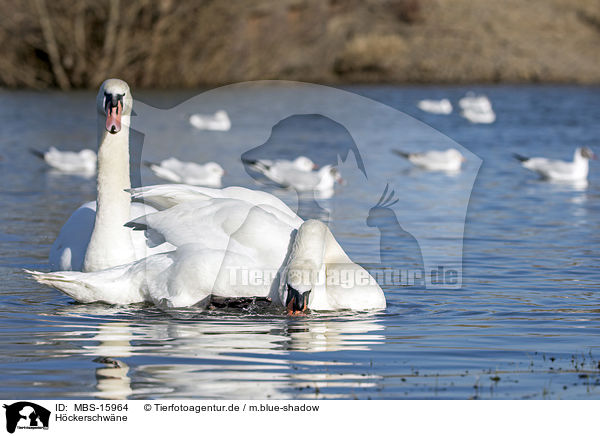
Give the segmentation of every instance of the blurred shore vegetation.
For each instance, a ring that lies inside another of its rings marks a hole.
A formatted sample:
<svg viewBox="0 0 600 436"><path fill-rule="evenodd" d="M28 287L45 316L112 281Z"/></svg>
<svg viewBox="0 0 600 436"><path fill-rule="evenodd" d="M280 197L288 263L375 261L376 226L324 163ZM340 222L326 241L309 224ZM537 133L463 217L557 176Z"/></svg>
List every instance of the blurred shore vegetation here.
<svg viewBox="0 0 600 436"><path fill-rule="evenodd" d="M18 88L96 88L106 77L120 77L139 87L197 87L263 79L283 79L325 83L523 83L540 82L563 83L600 83L600 0L238 0L229 2L213 0L77 0L0 0L0 86Z"/></svg>

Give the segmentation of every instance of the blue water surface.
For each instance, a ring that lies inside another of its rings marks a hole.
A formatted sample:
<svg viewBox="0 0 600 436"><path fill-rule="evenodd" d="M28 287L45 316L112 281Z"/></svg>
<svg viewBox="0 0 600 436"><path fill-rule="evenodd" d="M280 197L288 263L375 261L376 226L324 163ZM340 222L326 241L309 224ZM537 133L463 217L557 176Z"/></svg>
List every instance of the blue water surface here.
<svg viewBox="0 0 600 436"><path fill-rule="evenodd" d="M145 133L143 149L134 149L135 185L161 183L138 162L176 156L189 160L219 162L227 170L223 183L265 189L279 196L303 215L327 220L340 243L352 258L377 270L416 267L409 239L399 226L367 225L367 219L388 183L398 201L392 210L398 224L414 235L425 256L434 262L458 258L462 286L432 287L382 283L389 306L384 311L364 313L316 313L293 319L276 310L204 311L197 308L167 310L147 305L124 307L78 304L58 291L33 282L23 269L48 270L47 257L51 244L69 215L83 202L95 199L95 179L54 173L28 151L53 146L64 149L96 148L96 115L93 93L1 91L0 117L0 385L3 399L67 398L324 399L481 398L485 399L600 398L600 307L598 302L600 243L600 164L592 161L588 186L559 185L544 181L520 166L511 153L570 159L576 146L587 145L600 152L600 87L555 86L411 86L357 86L344 89L387 105L424 123L423 127L387 125L363 107L345 107L373 143L363 144L353 129L310 115L289 119L269 136L254 129L280 101L276 91L256 90L256 100L273 102L248 109L231 107L231 132L195 132L187 123L189 108L162 118L159 110L152 121L155 131ZM332 199L304 198L261 182L239 162L243 152L266 158L308 155L321 165L329 163L352 141L364 159L367 178L358 168L354 151L339 167L347 183L337 187ZM460 174L431 173L416 169L390 150L444 148L455 142L473 154ZM492 125L475 125L460 116L456 103L469 89L488 95L498 118ZM194 92L139 92L135 96L148 105L164 110L193 96ZM452 100L455 111L447 116L427 114L415 107L420 98L445 98ZM239 98L233 89L224 106ZM219 107L196 108L207 113Z"/></svg>

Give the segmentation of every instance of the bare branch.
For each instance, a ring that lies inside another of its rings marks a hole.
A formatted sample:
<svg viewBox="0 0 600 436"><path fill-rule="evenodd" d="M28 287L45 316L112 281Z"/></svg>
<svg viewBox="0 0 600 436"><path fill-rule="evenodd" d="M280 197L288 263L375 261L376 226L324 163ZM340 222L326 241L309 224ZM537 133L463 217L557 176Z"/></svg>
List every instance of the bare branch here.
<svg viewBox="0 0 600 436"><path fill-rule="evenodd" d="M119 16L120 0L110 0L109 9L109 15L106 23L103 50L102 49L103 54L101 62L99 64L94 77L94 81L98 83L105 79L115 55L115 50L117 38L117 31L119 24Z"/></svg>
<svg viewBox="0 0 600 436"><path fill-rule="evenodd" d="M57 43L55 37L50 16L49 15L45 0L34 0L37 12L38 12L40 24L46 45L46 49L48 53L55 78L60 88L64 90L70 89L70 83L67 75L61 64L60 55Z"/></svg>

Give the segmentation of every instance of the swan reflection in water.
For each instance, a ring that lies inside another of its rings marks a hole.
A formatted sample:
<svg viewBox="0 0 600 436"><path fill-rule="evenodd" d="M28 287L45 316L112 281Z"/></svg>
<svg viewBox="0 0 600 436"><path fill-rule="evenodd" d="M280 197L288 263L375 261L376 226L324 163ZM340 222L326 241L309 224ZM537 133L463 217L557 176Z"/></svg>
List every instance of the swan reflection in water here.
<svg viewBox="0 0 600 436"><path fill-rule="evenodd" d="M327 353L350 351L367 352L384 341L383 328L375 313L354 313L323 316L312 315L300 320L277 316L202 316L202 320L190 319L174 319L163 316L153 320L140 320L139 314L131 318L114 309L115 320L95 325L96 333L89 339L85 338L82 348L71 351L91 356L101 366L96 369L96 397L106 399L128 399L145 398L149 396L218 399L250 399L321 398L344 397L355 389L375 386L382 377L351 370L356 363L344 360L339 354L329 360L326 355L313 356L308 353ZM74 306L84 317L91 315L89 306ZM91 326L86 324L84 333L70 331L70 335L89 335ZM112 309L94 306L104 314ZM330 393L323 392L323 388L332 388Z"/></svg>
<svg viewBox="0 0 600 436"><path fill-rule="evenodd" d="M96 369L97 391L95 396L104 399L121 400L126 399L133 393L128 375L129 367L122 359L131 356L131 341L133 338L133 334L127 323L119 322L99 324L97 333L93 339L100 342L98 346L83 346L89 353L98 355L94 362L101 363L103 366Z"/></svg>

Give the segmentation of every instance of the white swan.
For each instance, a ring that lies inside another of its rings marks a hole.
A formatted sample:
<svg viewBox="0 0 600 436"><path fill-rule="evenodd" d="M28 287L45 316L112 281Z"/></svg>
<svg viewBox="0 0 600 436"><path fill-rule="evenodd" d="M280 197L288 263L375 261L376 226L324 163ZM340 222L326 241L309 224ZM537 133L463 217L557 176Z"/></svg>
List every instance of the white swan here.
<svg viewBox="0 0 600 436"><path fill-rule="evenodd" d="M45 153L34 149L29 150L35 155L39 157L47 163L51 167L59 172L81 174L90 176L96 173L97 155L93 150L85 149L78 152L66 151L61 151L51 146Z"/></svg>
<svg viewBox="0 0 600 436"><path fill-rule="evenodd" d="M74 212L62 228L51 249L49 259L50 267L55 270L72 270L95 271L131 262L154 253L166 251L175 248L167 244L163 244L160 236L152 232L133 232L123 225L131 219L155 211L141 203L131 204L130 195L124 190L130 188L129 145L129 135L130 117L133 100L128 85L121 80L109 79L102 84L97 97L98 123L98 150L97 201L84 204Z"/></svg>
<svg viewBox="0 0 600 436"><path fill-rule="evenodd" d="M463 155L457 149L451 148L443 151L432 150L425 152L419 152L411 153L398 150L393 150L393 152L405 158L415 165L427 170L434 171L447 171L452 172L461 170L462 163L466 161Z"/></svg>
<svg viewBox="0 0 600 436"><path fill-rule="evenodd" d="M221 131L229 131L231 128L231 122L228 115L226 111L220 110L213 115L194 114L190 116L189 121L192 126L200 130Z"/></svg>
<svg viewBox="0 0 600 436"><path fill-rule="evenodd" d="M278 304L287 306L289 313L303 312L307 307L313 310L351 309L356 310L380 309L385 307L385 298L381 289L366 271L351 261L324 224L313 221L302 222L284 203L267 193L240 188L226 188L222 190L175 185L132 189L133 196L166 208L161 211L133 220L128 225L139 230L153 229L178 248L174 251L151 256L137 261L96 272L64 272L48 273L30 272L38 282L55 287L78 301L86 303L100 301L112 304L128 304L146 301L171 307L186 307L202 302L209 296L232 297L270 297ZM312 281L304 282L294 279L296 273L306 271L316 278L318 272L339 271L325 282ZM314 283L314 294L312 298L307 287ZM312 259L314 264L307 264L306 259ZM349 274L353 281L347 282Z"/></svg>
<svg viewBox="0 0 600 436"><path fill-rule="evenodd" d="M577 182L587 180L589 169L589 159L596 159L595 154L587 147L580 147L575 150L572 163L570 162L539 157L528 158L515 153L514 155L517 159L522 162L523 167L536 172L546 179L561 182Z"/></svg>
<svg viewBox="0 0 600 436"><path fill-rule="evenodd" d="M222 187L221 179L225 172L223 168L216 162L209 162L204 164L200 164L193 162L184 162L172 157L157 164L149 162L145 163L157 177L176 183L181 183L199 186L216 187Z"/></svg>
<svg viewBox="0 0 600 436"><path fill-rule="evenodd" d="M451 102L445 98L440 100L427 100L427 99L419 101L417 105L419 109L423 111L435 114L448 114L452 113L453 108Z"/></svg>

